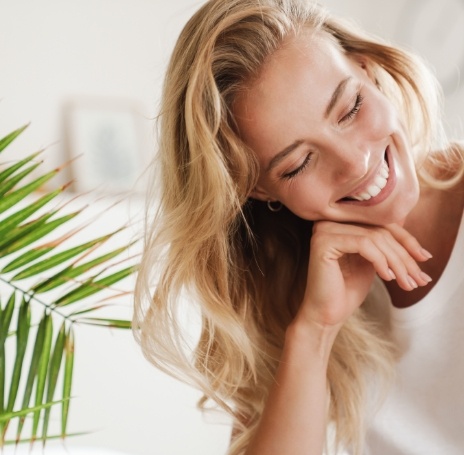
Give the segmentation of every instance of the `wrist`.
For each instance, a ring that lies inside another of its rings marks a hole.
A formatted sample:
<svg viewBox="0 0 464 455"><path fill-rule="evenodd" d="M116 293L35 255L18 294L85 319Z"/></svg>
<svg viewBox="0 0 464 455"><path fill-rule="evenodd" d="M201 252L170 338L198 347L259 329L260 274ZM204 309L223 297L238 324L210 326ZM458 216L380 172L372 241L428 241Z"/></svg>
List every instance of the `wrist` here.
<svg viewBox="0 0 464 455"><path fill-rule="evenodd" d="M340 329L340 326L327 326L301 319L297 317L290 323L287 329L285 337L285 345L294 348L302 348L307 352L309 351L321 359L328 360L335 339Z"/></svg>

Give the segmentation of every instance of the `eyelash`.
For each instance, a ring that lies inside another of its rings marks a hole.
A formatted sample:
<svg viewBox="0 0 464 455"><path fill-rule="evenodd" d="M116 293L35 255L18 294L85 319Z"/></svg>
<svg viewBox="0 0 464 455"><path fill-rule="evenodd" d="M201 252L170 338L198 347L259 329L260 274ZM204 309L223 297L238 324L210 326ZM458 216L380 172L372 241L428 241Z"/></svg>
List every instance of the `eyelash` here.
<svg viewBox="0 0 464 455"><path fill-rule="evenodd" d="M294 178L306 169L310 162L312 157L312 153L308 153L305 159L301 165L296 169L281 176L285 179L290 180Z"/></svg>
<svg viewBox="0 0 464 455"><path fill-rule="evenodd" d="M358 93L353 107L350 112L341 119L340 123L350 120L355 117L358 113L363 103L364 99L362 95ZM283 175L282 177L285 179L290 180L294 178L304 171L309 164L310 163L312 154L309 152L301 166L294 170Z"/></svg>
<svg viewBox="0 0 464 455"><path fill-rule="evenodd" d="M358 93L353 107L350 112L343 117L340 122L341 123L350 120L355 117L358 113L362 105L364 100L363 96L359 93Z"/></svg>

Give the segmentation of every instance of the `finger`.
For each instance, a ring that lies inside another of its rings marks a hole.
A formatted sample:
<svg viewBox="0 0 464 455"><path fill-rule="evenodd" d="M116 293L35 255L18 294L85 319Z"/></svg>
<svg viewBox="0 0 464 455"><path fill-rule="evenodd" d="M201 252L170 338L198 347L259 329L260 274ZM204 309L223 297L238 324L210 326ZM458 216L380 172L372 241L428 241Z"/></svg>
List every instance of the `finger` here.
<svg viewBox="0 0 464 455"><path fill-rule="evenodd" d="M429 283L431 279L428 275L423 272L417 263L415 258L411 253L415 252L417 257L418 251L420 254L420 246L413 236L398 225L396 230L393 226L393 233L388 229L382 227L358 225L344 224L329 222L321 222L314 231L334 235L343 235L359 237L367 239L366 244L367 249L363 249L363 254L373 255L374 247L378 249L381 254L375 260L366 256L366 259L371 260L377 272L382 279L387 280L396 279L401 288L407 290L411 290ZM386 266L383 260L379 259L382 255L385 258ZM405 242L404 246L401 242Z"/></svg>
<svg viewBox="0 0 464 455"><path fill-rule="evenodd" d="M409 241L408 250L389 230L382 228L371 230L368 234L381 251L387 256L389 266L393 272L399 284L403 289L410 290L414 289L418 287L427 285L432 280L429 276L423 272L416 259L411 253L411 246L418 244L413 237L406 232L407 235L402 235L401 241L405 240Z"/></svg>
<svg viewBox="0 0 464 455"><path fill-rule="evenodd" d="M426 260L425 256L427 252L422 248L417 240L407 231L399 225L390 225L383 228L376 228L369 230L369 234L378 245L380 249L388 255L389 259L389 264L402 288L411 290L421 286L425 286L433 280L423 271L417 262ZM386 248L391 253L387 253Z"/></svg>
<svg viewBox="0 0 464 455"><path fill-rule="evenodd" d="M401 226L394 223L384 226L365 225L333 222L327 221L323 221L314 224L315 229L322 229L328 232L339 233L351 233L355 235L361 235L362 232L371 231L376 231L384 229L390 232L395 239L397 241L402 245L415 260L422 262L432 258L432 254L423 247L414 236Z"/></svg>
<svg viewBox="0 0 464 455"><path fill-rule="evenodd" d="M400 242L415 259L422 262L431 259L433 256L429 251L422 247L418 240L405 229L397 224L391 224L384 227L390 232L391 232L395 239Z"/></svg>
<svg viewBox="0 0 464 455"><path fill-rule="evenodd" d="M319 262L338 267L339 261L344 255L351 254L358 254L371 263L380 277L386 280L392 280L393 276L389 265L388 256L393 254L387 250L387 254L367 235L356 235L343 233L339 234L323 231L318 231L313 236L311 246L311 252L310 256Z"/></svg>

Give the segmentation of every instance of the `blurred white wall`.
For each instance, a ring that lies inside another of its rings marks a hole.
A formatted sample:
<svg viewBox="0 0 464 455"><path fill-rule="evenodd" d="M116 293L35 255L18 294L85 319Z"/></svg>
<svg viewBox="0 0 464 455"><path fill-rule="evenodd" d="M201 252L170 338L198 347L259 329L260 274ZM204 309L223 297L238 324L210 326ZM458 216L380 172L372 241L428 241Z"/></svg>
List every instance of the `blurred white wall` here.
<svg viewBox="0 0 464 455"><path fill-rule="evenodd" d="M0 0L0 132L4 134L24 123L32 122L28 132L8 153L21 156L46 145L50 163L61 163L64 158L63 107L67 101L93 98L126 101L136 106L142 117L142 151L148 158L154 151L153 119L156 115L164 69L175 39L185 21L202 2L191 0L83 0L76 2L65 0ZM95 431L89 435L68 440L70 446L90 445L118 449L128 453L144 455L179 455L183 454L218 455L225 452L230 429L225 425L205 423L194 407L198 394L152 368L142 357L130 334L83 328L78 334L76 397L71 417L74 431ZM464 3L458 0L394 0L387 2L368 0L324 0L336 12L350 16L371 31L408 46L415 46L436 66L438 75L446 84L446 113L450 132L459 131L464 108L464 94L459 72L464 58ZM120 220L140 216L143 201L131 201L131 209L123 208L115 215Z"/></svg>
<svg viewBox="0 0 464 455"><path fill-rule="evenodd" d="M327 5L334 12L343 16L351 17L367 30L422 56L434 70L438 79L444 88L444 103L445 125L450 138L462 138L464 133L463 121L464 117L464 2L460 0L395 0L388 2L365 0L324 0L320 3Z"/></svg>
<svg viewBox="0 0 464 455"><path fill-rule="evenodd" d="M151 137L153 119L155 115L165 64L180 26L194 9L189 1L138 0L83 0L78 2L54 0L0 0L0 125L4 132L24 123L32 122L23 150L51 145L48 150L58 163L64 147L62 125L63 107L69 100L84 99L104 99L133 103L145 119L145 133Z"/></svg>

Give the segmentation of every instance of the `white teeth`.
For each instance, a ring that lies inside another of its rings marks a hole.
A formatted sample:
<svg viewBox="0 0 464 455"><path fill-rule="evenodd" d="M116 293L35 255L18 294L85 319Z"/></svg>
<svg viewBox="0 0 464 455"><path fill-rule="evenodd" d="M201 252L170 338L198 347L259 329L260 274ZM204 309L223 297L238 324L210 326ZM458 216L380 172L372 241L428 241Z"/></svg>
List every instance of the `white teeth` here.
<svg viewBox="0 0 464 455"><path fill-rule="evenodd" d="M380 175L385 179L388 179L389 174L389 170L387 166L387 168L383 166L382 167L380 171Z"/></svg>
<svg viewBox="0 0 464 455"><path fill-rule="evenodd" d="M387 180L387 178L385 178L380 175L376 177L374 181L375 185L376 185L382 189L385 187Z"/></svg>
<svg viewBox="0 0 464 455"><path fill-rule="evenodd" d="M375 197L376 196L380 193L382 188L379 187L375 185L372 185L367 188L367 191L371 197Z"/></svg>
<svg viewBox="0 0 464 455"><path fill-rule="evenodd" d="M373 183L362 192L352 196L350 198L359 201L365 201L370 199L378 195L382 190L386 186L389 175L389 171L388 164L384 161L377 176L375 178Z"/></svg>

